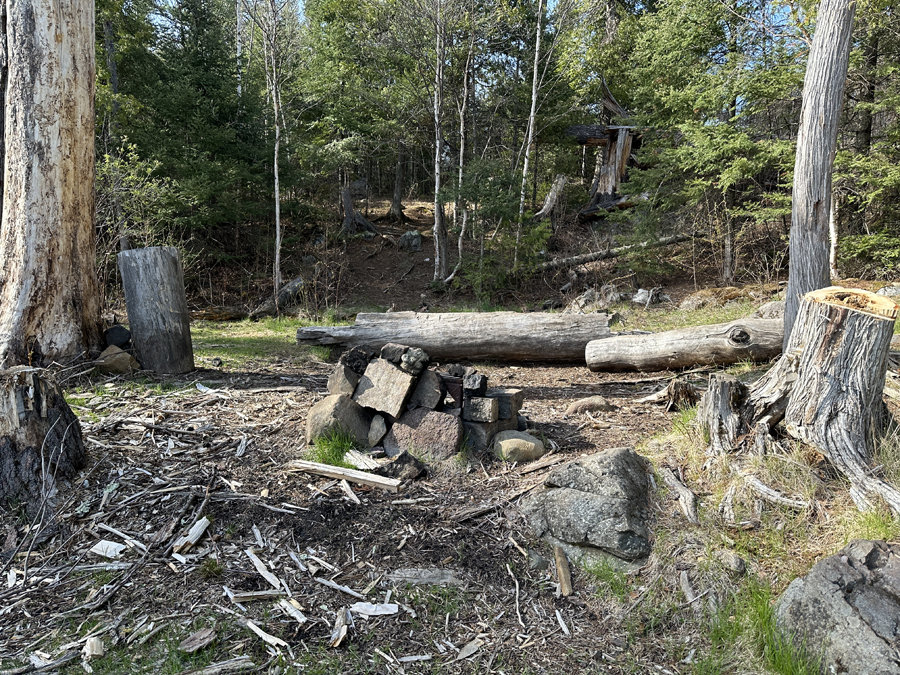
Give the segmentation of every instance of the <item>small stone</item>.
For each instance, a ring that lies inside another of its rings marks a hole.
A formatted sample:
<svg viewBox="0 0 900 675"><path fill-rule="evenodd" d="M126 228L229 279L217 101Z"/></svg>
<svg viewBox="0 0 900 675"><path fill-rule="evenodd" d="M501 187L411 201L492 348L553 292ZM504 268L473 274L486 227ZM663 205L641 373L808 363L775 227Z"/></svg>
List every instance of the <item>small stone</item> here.
<svg viewBox="0 0 900 675"><path fill-rule="evenodd" d="M401 369L414 375L419 375L426 367L430 359L428 355L422 350L418 348L410 348L401 356L400 365Z"/></svg>
<svg viewBox="0 0 900 675"><path fill-rule="evenodd" d="M352 396L359 381L359 375L348 366L339 362L328 379L327 388L328 393L332 395L341 395Z"/></svg>
<svg viewBox="0 0 900 675"><path fill-rule="evenodd" d="M528 549L527 553L528 555L528 564L530 569L540 571L547 569L549 566L549 561L540 554L532 549Z"/></svg>
<svg viewBox="0 0 900 675"><path fill-rule="evenodd" d="M516 420L517 424L516 425L516 429L523 432L528 430L530 426L527 418L522 415L517 415Z"/></svg>
<svg viewBox="0 0 900 675"><path fill-rule="evenodd" d="M484 397L487 389L487 377L481 374L476 373L472 373L463 377L463 396L467 398L470 397Z"/></svg>
<svg viewBox="0 0 900 675"><path fill-rule="evenodd" d="M395 364L399 364L404 353L408 350L407 346L395 343L387 343L382 348L380 354L380 358Z"/></svg>
<svg viewBox="0 0 900 675"><path fill-rule="evenodd" d="M341 354L339 363L347 366L359 376L363 375L374 352L371 348L365 347L355 347Z"/></svg>
<svg viewBox="0 0 900 675"><path fill-rule="evenodd" d="M369 363L356 388L353 398L359 405L371 408L395 418L400 416L405 408L405 404L412 391L416 378L383 359L375 359Z"/></svg>
<svg viewBox="0 0 900 675"><path fill-rule="evenodd" d="M618 408L602 396L592 396L572 403L565 412L565 416L573 416L589 412L607 412L616 410Z"/></svg>
<svg viewBox="0 0 900 675"><path fill-rule="evenodd" d="M524 390L511 388L497 388L486 391L486 397L498 399L498 418L502 420L513 418L517 415L524 402Z"/></svg>
<svg viewBox="0 0 900 675"><path fill-rule="evenodd" d="M133 356L114 345L110 345L107 349L103 351L97 361L97 369L100 373L107 374L126 374L140 369L140 365Z"/></svg>
<svg viewBox="0 0 900 675"><path fill-rule="evenodd" d="M493 440L493 454L500 459L512 462L529 462L538 459L544 455L545 449L543 442L527 433L516 431L504 431L496 434Z"/></svg>
<svg viewBox="0 0 900 675"><path fill-rule="evenodd" d="M498 420L498 411L499 405L497 399L493 398L479 397L472 397L464 400L462 416L464 420L478 422L494 422Z"/></svg>
<svg viewBox="0 0 900 675"><path fill-rule="evenodd" d="M746 570L746 565L744 560L739 555L732 551L723 549L716 552L716 556L727 569L738 574L744 574Z"/></svg>
<svg viewBox="0 0 900 675"><path fill-rule="evenodd" d="M123 348L131 341L131 333L127 328L119 324L115 324L104 331L104 337L107 345Z"/></svg>
<svg viewBox="0 0 900 675"><path fill-rule="evenodd" d="M355 441L361 446L367 445L371 422L369 414L349 397L344 395L330 395L315 404L310 410L307 417L307 432L306 439L308 444L314 443L316 439L334 429L340 429L352 435Z"/></svg>
<svg viewBox="0 0 900 675"><path fill-rule="evenodd" d="M447 369L447 373L450 377L459 378L464 378L469 375L475 373L476 371L473 367L469 367L458 364L450 364Z"/></svg>
<svg viewBox="0 0 900 675"><path fill-rule="evenodd" d="M443 402L445 394L442 378L433 370L424 370L419 377L418 383L409 401L408 406L414 407L420 407L432 409L437 409Z"/></svg>
<svg viewBox="0 0 900 675"><path fill-rule="evenodd" d="M423 463L407 451L403 451L389 462L372 471L372 473L386 477L402 480L413 480L427 473L427 469Z"/></svg>
<svg viewBox="0 0 900 675"><path fill-rule="evenodd" d="M368 434L368 442L370 447L374 447L377 446L387 433L387 427L384 417L380 415L374 415L371 422Z"/></svg>

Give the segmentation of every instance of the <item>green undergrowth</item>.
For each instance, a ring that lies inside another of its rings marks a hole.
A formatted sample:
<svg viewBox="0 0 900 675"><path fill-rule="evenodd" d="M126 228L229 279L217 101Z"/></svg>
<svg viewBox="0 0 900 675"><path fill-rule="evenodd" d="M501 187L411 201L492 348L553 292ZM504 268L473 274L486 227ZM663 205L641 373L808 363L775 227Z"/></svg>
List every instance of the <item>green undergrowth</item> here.
<svg viewBox="0 0 900 675"><path fill-rule="evenodd" d="M349 450L356 448L356 441L350 433L338 428L332 428L315 440L315 444L307 451L308 457L312 461L344 468L355 468L344 460L344 457Z"/></svg>

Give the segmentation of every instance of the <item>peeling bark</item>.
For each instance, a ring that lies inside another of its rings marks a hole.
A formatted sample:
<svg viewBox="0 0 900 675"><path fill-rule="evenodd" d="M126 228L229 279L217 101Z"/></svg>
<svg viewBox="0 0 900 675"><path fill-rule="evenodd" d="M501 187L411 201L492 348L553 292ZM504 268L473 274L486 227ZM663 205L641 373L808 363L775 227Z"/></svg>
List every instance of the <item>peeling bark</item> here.
<svg viewBox="0 0 900 675"><path fill-rule="evenodd" d="M19 364L40 365L75 357L99 347L99 292L94 268L95 262L93 171L94 167L94 2L7 0L5 23L0 39L6 41L6 66L1 77L5 78L2 127L3 197L0 224L0 255L6 271L0 289L0 369Z"/></svg>

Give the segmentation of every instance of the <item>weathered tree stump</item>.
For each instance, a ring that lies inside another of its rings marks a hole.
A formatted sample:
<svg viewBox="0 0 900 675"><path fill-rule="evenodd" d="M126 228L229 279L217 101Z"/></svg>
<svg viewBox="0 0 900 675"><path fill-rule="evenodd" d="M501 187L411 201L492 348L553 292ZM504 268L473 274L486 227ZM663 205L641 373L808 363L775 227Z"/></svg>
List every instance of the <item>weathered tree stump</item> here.
<svg viewBox="0 0 900 675"><path fill-rule="evenodd" d="M70 478L84 465L85 453L80 425L66 402L60 389L53 378L43 370L25 366L0 371L0 501L6 505L24 504L30 512L37 511L44 498L48 496L56 478Z"/></svg>
<svg viewBox="0 0 900 675"><path fill-rule="evenodd" d="M882 398L890 344L898 307L888 298L864 291L831 287L808 293L802 300L789 344L802 348L797 368L797 375L786 408L784 421L788 434L818 448L852 482L851 495L860 509L871 507L870 497L882 497L895 512L900 513L900 493L895 487L871 476L874 441L887 419Z"/></svg>
<svg viewBox="0 0 900 675"><path fill-rule="evenodd" d="M872 498L882 498L894 512L900 514L900 490L873 476L871 464L875 439L886 419L882 399L890 342L898 309L890 299L861 290L830 287L808 293L803 299L786 351L775 365L749 389L732 379L713 376L698 409L698 423L710 436L709 454L723 454L734 450L744 441L758 452L765 452L769 431L782 419L788 435L815 447L851 481L851 495L860 510L873 506Z"/></svg>
<svg viewBox="0 0 900 675"><path fill-rule="evenodd" d="M152 247L119 252L118 263L124 287L129 324L138 359L143 368L157 372L178 374L191 371L194 367L189 315L184 288L182 266L178 250L174 247Z"/></svg>

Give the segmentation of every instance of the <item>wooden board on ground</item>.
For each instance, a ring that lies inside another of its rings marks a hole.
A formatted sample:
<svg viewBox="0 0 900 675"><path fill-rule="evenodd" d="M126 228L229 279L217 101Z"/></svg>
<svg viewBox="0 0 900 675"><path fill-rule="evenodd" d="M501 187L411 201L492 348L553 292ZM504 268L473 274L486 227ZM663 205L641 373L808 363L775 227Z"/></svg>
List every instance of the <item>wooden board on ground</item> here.
<svg viewBox="0 0 900 675"><path fill-rule="evenodd" d="M307 473L339 479L344 479L351 482L378 488L394 493L398 492L401 481L397 479L387 478L361 471L342 468L331 465L303 460L293 460L284 467L289 471L302 471Z"/></svg>

